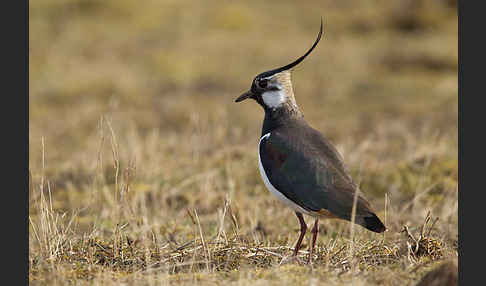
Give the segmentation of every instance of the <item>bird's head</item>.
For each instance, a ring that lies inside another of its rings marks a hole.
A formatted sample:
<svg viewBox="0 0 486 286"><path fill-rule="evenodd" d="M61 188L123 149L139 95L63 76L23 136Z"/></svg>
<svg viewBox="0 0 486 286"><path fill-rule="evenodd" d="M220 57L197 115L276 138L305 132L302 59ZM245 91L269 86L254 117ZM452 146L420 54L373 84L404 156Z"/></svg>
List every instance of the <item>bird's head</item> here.
<svg viewBox="0 0 486 286"><path fill-rule="evenodd" d="M235 102L240 102L246 99L251 98L258 102L265 110L273 110L281 108L285 106L291 108L297 108L293 92L291 80L291 69L304 60L304 58L308 56L317 45L321 38L322 32L322 18L321 20L320 31L312 47L302 56L293 62L289 64L279 68L264 72L256 76L253 81L250 90L244 93L235 100Z"/></svg>

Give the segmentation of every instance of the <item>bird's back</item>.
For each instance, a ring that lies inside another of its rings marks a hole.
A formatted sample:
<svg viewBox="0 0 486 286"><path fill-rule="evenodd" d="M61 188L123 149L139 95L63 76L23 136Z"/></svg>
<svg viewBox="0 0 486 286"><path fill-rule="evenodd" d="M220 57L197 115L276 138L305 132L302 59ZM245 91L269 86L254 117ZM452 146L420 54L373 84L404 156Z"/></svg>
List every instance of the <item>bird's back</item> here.
<svg viewBox="0 0 486 286"><path fill-rule="evenodd" d="M336 217L341 219L350 220L355 193L358 189L347 169L341 156L331 143L318 131L307 124L303 118L296 118L269 131L270 135L260 143L260 159L270 181L275 188L288 198L312 214L318 216ZM362 195L358 193L355 222L375 232L381 232L385 230L384 226L374 213L370 205Z"/></svg>

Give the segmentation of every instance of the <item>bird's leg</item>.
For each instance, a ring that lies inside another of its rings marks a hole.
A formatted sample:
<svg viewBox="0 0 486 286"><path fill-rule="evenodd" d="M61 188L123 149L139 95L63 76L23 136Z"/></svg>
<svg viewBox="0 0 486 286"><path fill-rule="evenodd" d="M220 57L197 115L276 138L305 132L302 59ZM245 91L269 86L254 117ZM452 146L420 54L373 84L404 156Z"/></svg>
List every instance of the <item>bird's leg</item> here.
<svg viewBox="0 0 486 286"><path fill-rule="evenodd" d="M314 226L312 230L313 235L312 240L311 248L310 251L309 258L308 262L310 263L312 258L313 252L315 245L317 237L318 231L319 233L318 224L318 218L316 218L315 221Z"/></svg>
<svg viewBox="0 0 486 286"><path fill-rule="evenodd" d="M307 229L307 226L304 220L302 213L298 212L295 212L299 220L301 229L300 231L300 235L294 250L294 256L296 256L299 250L303 239Z"/></svg>

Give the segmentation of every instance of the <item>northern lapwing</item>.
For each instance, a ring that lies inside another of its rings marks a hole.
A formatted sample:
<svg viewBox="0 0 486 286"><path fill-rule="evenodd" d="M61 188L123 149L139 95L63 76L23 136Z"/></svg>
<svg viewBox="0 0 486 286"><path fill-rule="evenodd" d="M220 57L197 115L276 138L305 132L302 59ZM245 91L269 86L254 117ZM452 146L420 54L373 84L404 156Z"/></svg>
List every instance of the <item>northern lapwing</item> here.
<svg viewBox="0 0 486 286"><path fill-rule="evenodd" d="M258 149L259 170L264 183L271 193L294 210L300 223L300 235L294 250L293 256L297 255L307 228L303 214L314 217L313 235L309 258L310 262L318 232L318 218L337 218L352 221L352 210L357 190L354 222L373 232L380 233L386 230L385 226L377 216L367 200L360 193L358 185L354 182L341 156L335 148L320 132L313 128L305 121L302 113L296 103L291 82L291 69L304 60L312 51L321 39L322 31L322 18L320 31L312 47L302 56L293 62L282 67L261 73L254 78L250 90L238 97L235 101L240 102L249 98L254 99L264 110L265 114Z"/></svg>

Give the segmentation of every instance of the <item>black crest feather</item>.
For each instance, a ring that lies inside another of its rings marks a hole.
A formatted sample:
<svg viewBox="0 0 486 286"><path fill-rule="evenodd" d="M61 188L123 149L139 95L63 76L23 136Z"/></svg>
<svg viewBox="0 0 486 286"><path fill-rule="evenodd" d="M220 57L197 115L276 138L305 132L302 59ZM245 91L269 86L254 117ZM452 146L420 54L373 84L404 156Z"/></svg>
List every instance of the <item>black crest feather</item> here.
<svg viewBox="0 0 486 286"><path fill-rule="evenodd" d="M280 72L291 69L292 68L297 65L305 59L313 50L317 45L321 38L323 30L323 26L322 19L321 17L320 30L317 37L317 38L311 48L302 56L293 62L282 67L265 72L259 75L260 78L263 78L268 77Z"/></svg>

